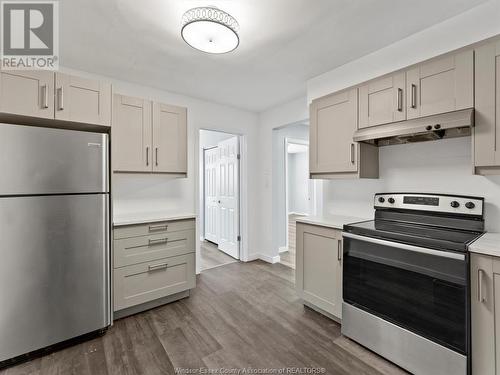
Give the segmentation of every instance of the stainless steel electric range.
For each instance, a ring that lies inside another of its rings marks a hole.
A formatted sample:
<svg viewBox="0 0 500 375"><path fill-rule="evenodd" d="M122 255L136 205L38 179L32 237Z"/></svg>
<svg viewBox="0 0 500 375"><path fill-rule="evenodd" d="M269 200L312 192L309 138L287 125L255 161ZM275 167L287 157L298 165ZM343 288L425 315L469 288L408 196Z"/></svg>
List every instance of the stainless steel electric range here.
<svg viewBox="0 0 500 375"><path fill-rule="evenodd" d="M477 197L406 193L375 194L375 219L344 226L342 333L414 374L469 374L470 332L469 256L467 251L468 245L484 233L484 199Z"/></svg>

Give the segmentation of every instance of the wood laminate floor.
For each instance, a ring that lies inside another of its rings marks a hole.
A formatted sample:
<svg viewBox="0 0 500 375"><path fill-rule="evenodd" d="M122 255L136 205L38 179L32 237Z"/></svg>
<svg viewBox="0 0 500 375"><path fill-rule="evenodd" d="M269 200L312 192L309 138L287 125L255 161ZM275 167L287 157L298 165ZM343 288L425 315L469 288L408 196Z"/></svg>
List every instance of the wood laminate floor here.
<svg viewBox="0 0 500 375"><path fill-rule="evenodd" d="M202 241L200 245L200 253L201 257L200 262L201 271L221 266L227 264L237 262L237 260L219 250L216 244L206 241Z"/></svg>
<svg viewBox="0 0 500 375"><path fill-rule="evenodd" d="M259 369L312 367L326 369L321 373L358 375L371 374L405 374L400 369L342 336L338 324L303 306L297 297L293 286L294 270L279 264L268 264L261 261L247 263L233 263L206 271L197 277L197 285L190 297L146 312L117 321L104 336L60 351L18 366L0 371L1 375L35 374L40 375L66 374L89 375L139 375L174 374L176 368L195 369L245 368L250 367Z"/></svg>

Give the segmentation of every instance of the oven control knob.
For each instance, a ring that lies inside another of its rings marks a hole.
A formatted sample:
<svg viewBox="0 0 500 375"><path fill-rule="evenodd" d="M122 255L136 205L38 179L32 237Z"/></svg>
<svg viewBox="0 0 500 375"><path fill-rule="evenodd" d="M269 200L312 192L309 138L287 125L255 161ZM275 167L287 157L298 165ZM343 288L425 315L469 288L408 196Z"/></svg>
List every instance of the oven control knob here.
<svg viewBox="0 0 500 375"><path fill-rule="evenodd" d="M456 208L458 208L460 205L460 203L456 201L453 201L450 203L451 207Z"/></svg>
<svg viewBox="0 0 500 375"><path fill-rule="evenodd" d="M475 208L475 204L472 202L467 202L465 205L466 208L471 209Z"/></svg>
<svg viewBox="0 0 500 375"><path fill-rule="evenodd" d="M383 197L379 197L378 200L379 203L384 203L385 202L385 198Z"/></svg>
<svg viewBox="0 0 500 375"><path fill-rule="evenodd" d="M391 197L392 198L388 198L388 202L392 204L396 203L395 202L395 199Z"/></svg>

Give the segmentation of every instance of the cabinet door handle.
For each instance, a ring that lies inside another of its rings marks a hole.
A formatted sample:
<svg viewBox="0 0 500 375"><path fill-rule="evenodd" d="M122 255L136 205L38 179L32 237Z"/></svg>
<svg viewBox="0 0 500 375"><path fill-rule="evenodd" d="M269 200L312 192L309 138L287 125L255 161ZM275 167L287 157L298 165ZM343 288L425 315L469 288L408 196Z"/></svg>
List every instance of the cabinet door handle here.
<svg viewBox="0 0 500 375"><path fill-rule="evenodd" d="M403 95L403 90L400 88L398 88L397 101L397 111L402 112L403 108L402 109Z"/></svg>
<svg viewBox="0 0 500 375"><path fill-rule="evenodd" d="M411 108L415 108L417 107L416 103L417 91L417 86L414 84L412 84L411 87Z"/></svg>
<svg viewBox="0 0 500 375"><path fill-rule="evenodd" d="M350 153L351 163L354 164L355 162L355 147L354 143L351 143Z"/></svg>
<svg viewBox="0 0 500 375"><path fill-rule="evenodd" d="M168 242L168 238L162 238L160 239L149 239L148 244L149 246L153 245L162 244L166 244Z"/></svg>
<svg viewBox="0 0 500 375"><path fill-rule="evenodd" d="M157 270L166 269L168 267L168 263L164 263L160 264L154 265L149 265L148 267L148 271L153 271Z"/></svg>
<svg viewBox="0 0 500 375"><path fill-rule="evenodd" d="M42 107L43 109L47 109L48 107L48 87L46 84L42 86L42 96L43 94L42 103Z"/></svg>
<svg viewBox="0 0 500 375"><path fill-rule="evenodd" d="M338 246L337 253L338 251L337 257L338 261L341 261L342 259L342 247L341 245L342 241L340 240L338 240Z"/></svg>
<svg viewBox="0 0 500 375"><path fill-rule="evenodd" d="M166 224L162 225L150 225L149 227L149 231L168 230L166 229L168 229L168 225Z"/></svg>
<svg viewBox="0 0 500 375"><path fill-rule="evenodd" d="M480 269L478 271L478 291L477 289L478 301L481 303L486 302L486 299L483 294L483 284L484 270Z"/></svg>
<svg viewBox="0 0 500 375"><path fill-rule="evenodd" d="M155 150L155 165L158 166L158 147L156 147Z"/></svg>
<svg viewBox="0 0 500 375"><path fill-rule="evenodd" d="M61 87L57 89L57 93L58 109L59 110L61 111L64 110L64 96L63 87Z"/></svg>
<svg viewBox="0 0 500 375"><path fill-rule="evenodd" d="M146 147L146 166L149 166L149 147Z"/></svg>

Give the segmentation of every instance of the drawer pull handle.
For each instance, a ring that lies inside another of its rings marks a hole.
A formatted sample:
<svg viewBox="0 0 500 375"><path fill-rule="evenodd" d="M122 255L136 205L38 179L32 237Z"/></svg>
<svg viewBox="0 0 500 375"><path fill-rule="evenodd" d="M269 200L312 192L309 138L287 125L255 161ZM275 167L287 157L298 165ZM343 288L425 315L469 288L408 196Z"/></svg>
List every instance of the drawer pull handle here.
<svg viewBox="0 0 500 375"><path fill-rule="evenodd" d="M164 238L160 239L149 239L148 243L149 243L150 247L152 245L162 244L166 244L168 242L168 238Z"/></svg>
<svg viewBox="0 0 500 375"><path fill-rule="evenodd" d="M168 265L168 263L164 263L160 264L154 265L149 265L148 267L148 271L154 271L158 270L167 269Z"/></svg>
<svg viewBox="0 0 500 375"><path fill-rule="evenodd" d="M168 229L168 225L164 224L166 225L150 225L149 227L149 231L153 231L166 230Z"/></svg>

